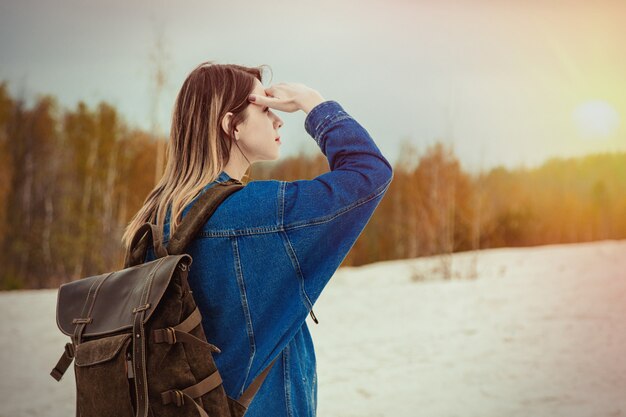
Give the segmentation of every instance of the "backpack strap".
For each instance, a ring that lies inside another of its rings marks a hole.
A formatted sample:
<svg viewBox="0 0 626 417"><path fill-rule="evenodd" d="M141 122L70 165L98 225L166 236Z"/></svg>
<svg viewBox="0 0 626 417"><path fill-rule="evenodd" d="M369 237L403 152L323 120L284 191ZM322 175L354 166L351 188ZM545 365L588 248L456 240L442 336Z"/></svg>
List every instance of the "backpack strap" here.
<svg viewBox="0 0 626 417"><path fill-rule="evenodd" d="M219 371L215 371L205 379L190 387L181 390L177 389L171 390L161 393L162 404L166 405L172 403L179 407L183 406L185 403L185 399L195 406L198 412L201 417L210 417L202 407L198 403L195 399L200 397L205 394L221 385L222 381Z"/></svg>
<svg viewBox="0 0 626 417"><path fill-rule="evenodd" d="M162 403L165 405L173 403L179 407L183 405L186 399L195 406L198 412L201 417L209 417L205 410L201 407L195 399L200 397L210 391L214 389L223 383L219 371L216 371L198 383L182 390L177 389L171 390L161 393ZM277 357L252 383L244 393L237 401L247 409L254 396L277 359Z"/></svg>
<svg viewBox="0 0 626 417"><path fill-rule="evenodd" d="M220 204L229 196L245 187L240 181L232 178L224 182L218 182L216 186L210 188L202 194L183 218L181 223L176 230L174 234L170 239L167 246L167 252L172 255L182 254L186 247L209 219Z"/></svg>
<svg viewBox="0 0 626 417"><path fill-rule="evenodd" d="M143 263L147 249L151 246L153 246L157 259L168 255L167 251L163 245L162 230L154 224L147 222L142 225L135 233L126 254L124 264L124 268L126 268Z"/></svg>
<svg viewBox="0 0 626 417"><path fill-rule="evenodd" d="M136 233L130 246L127 256L126 267L135 265L142 262L146 251L150 244L154 244L155 256L177 255L182 253L195 236L202 228L220 204L229 196L245 187L240 181L231 178L227 181L217 183L218 186L212 187L202 194L184 217L176 231L169 241L167 247L163 249L162 240L162 233L157 226L146 222ZM199 315L193 313L186 324L181 323L180 328L164 329L159 329L154 332L154 336L160 343L171 338L175 342L177 337L185 342L208 345L213 348L217 348L200 340L187 333L199 323ZM219 374L210 376L196 385L183 390L175 390L162 393L163 402L178 401L173 398L178 398L182 401L182 397L195 398L212 389L222 381L217 380ZM278 358L275 358L252 382L237 401L247 408L260 388ZM147 239L143 239L149 229L151 235ZM202 410L196 405L201 415L203 415ZM219 352L219 348L213 350ZM135 248L137 241L139 245Z"/></svg>
<svg viewBox="0 0 626 417"><path fill-rule="evenodd" d="M143 224L135 233L125 256L124 268L135 266L144 262L147 249L153 245L156 258L172 255L182 254L186 247L201 229L224 199L234 192L238 191L245 186L240 181L231 178L227 181L216 183L222 187L211 187L199 197L182 221L166 247L163 244L163 231L156 225L148 222Z"/></svg>
<svg viewBox="0 0 626 417"><path fill-rule="evenodd" d="M238 402L248 408L254 397L260 388L262 384L267 376L270 370L278 359L277 357L267 366L263 372L256 377L250 385L244 392L238 400Z"/></svg>
<svg viewBox="0 0 626 417"><path fill-rule="evenodd" d="M180 254L197 233L198 233L216 209L228 196L244 187L240 181L231 178L227 181L222 183L218 182L219 187L212 187L199 197L197 202L193 205L168 243L167 250L169 254ZM256 378L237 401L247 408L260 388L277 358L272 361L272 363Z"/></svg>
<svg viewBox="0 0 626 417"><path fill-rule="evenodd" d="M201 417L209 417L205 410L195 400L223 383L218 370L200 382L192 386L182 390L174 389L161 393L162 403L165 405L173 403L180 407L184 404L186 399L195 406L198 412ZM237 401L247 409L253 398L267 375L277 359L276 357L272 362L251 384Z"/></svg>
<svg viewBox="0 0 626 417"><path fill-rule="evenodd" d="M74 358L75 354L74 347L73 343L68 342L65 346L65 350L58 362L50 374L52 377L58 381L60 380L72 362Z"/></svg>
<svg viewBox="0 0 626 417"><path fill-rule="evenodd" d="M179 407L183 405L186 397L195 407L201 417L209 417L205 411L194 399L199 397L214 389L223 383L219 371L216 371L198 383L182 390L174 389L161 393L162 404L166 405L170 403L174 403ZM275 358L272 362L251 384L237 401L247 409L258 390L272 367L278 358Z"/></svg>
<svg viewBox="0 0 626 417"><path fill-rule="evenodd" d="M198 307L196 308L184 321L173 327L158 329L152 331L152 336L154 343L164 343L173 344L178 342L194 344L207 347L213 352L220 353L221 349L192 335L189 332L201 324L201 314ZM195 404L201 416L205 417L206 414L193 399L201 396L219 386L222 382L219 372L215 372L203 380L192 386L182 389L173 389L161 393L161 398L164 405L175 402L178 407L182 406L185 397ZM256 377L242 395L237 401L247 408L260 388L277 358L276 358L264 370L261 374Z"/></svg>

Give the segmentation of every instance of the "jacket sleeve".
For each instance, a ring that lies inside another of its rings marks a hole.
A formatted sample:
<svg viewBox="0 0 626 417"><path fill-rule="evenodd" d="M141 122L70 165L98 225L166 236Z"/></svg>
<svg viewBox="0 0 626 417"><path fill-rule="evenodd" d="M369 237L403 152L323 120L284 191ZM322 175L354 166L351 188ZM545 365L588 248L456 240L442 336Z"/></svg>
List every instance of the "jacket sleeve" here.
<svg viewBox="0 0 626 417"><path fill-rule="evenodd" d="M300 180L289 182L281 182L281 221L284 228L296 272L303 281L304 299L308 302L307 308L311 309L323 289L354 244L376 209L393 178L392 168L366 130L335 101L326 101L311 109L305 120L305 130L313 137L328 160L330 171L310 180Z"/></svg>
<svg viewBox="0 0 626 417"><path fill-rule="evenodd" d="M382 154L366 130L335 101L326 101L311 109L305 120L305 129L313 137L328 160L331 170L311 180L279 181L276 190L276 210L280 238L290 263L276 262L276 272L269 277L262 274L250 274L246 286L254 331L256 350L246 381L241 388L241 393L290 342L302 327L316 300L362 232L392 181L393 175L391 166ZM262 271L273 254L246 258L259 263L248 265L251 271ZM252 247L248 250L242 245L242 257L253 251ZM269 182L257 186L273 185Z"/></svg>

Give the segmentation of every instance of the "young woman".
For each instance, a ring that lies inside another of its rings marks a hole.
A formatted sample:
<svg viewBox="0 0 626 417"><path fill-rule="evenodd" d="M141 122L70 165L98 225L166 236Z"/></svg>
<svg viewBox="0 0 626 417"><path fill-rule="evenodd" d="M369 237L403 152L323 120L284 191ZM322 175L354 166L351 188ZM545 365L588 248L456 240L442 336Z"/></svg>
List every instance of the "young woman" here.
<svg viewBox="0 0 626 417"><path fill-rule="evenodd" d="M317 91L299 83L281 83L265 88L262 83L261 67L254 68L205 62L196 67L184 82L175 102L165 173L127 228L123 240L127 247L135 232L144 222L150 221L163 227L164 245L199 195L215 184L232 179L241 180L254 162L279 158L281 118L273 111L292 112L302 110L307 114L304 126L328 160L330 171L311 180L283 181L276 180L252 181L224 200L187 249L193 260L188 279L203 318L202 324L208 341L222 350L215 358L227 394L236 399L273 360L277 359L248 409L246 417L315 416L317 389L315 352L306 321L308 314L317 323L312 307L370 219L393 178L392 168L366 130L335 101L324 99ZM155 259L152 249L145 260Z"/></svg>

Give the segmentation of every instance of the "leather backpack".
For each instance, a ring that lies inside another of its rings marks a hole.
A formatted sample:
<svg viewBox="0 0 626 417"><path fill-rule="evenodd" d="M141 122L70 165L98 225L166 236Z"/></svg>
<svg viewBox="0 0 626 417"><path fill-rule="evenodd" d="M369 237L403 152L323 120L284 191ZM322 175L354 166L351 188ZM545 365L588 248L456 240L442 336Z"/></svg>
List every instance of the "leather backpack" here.
<svg viewBox="0 0 626 417"><path fill-rule="evenodd" d="M162 231L150 223L143 224L134 235L125 257L124 269L81 279L60 285L58 292L56 318L59 329L73 340L65 345L65 351L50 374L59 382L73 360L76 384L76 417L242 417L276 359L253 381L240 398L234 399L226 394L213 355L221 352L218 346L208 343L201 322L202 318L187 280L192 258L183 251L224 199L245 186L237 180L230 179L210 188L198 197L165 248L162 242ZM147 249L152 246L156 257L154 261L144 262Z"/></svg>

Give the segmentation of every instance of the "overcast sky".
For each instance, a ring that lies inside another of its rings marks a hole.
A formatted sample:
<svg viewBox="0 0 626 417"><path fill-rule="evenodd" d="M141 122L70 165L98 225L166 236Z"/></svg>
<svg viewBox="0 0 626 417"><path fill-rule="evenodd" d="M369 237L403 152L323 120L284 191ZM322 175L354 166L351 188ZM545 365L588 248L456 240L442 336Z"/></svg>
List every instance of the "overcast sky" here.
<svg viewBox="0 0 626 417"><path fill-rule="evenodd" d="M63 106L73 108L80 99L94 107L102 99L116 106L129 124L148 129L155 123L166 135L174 99L189 70L206 60L247 65L269 64L274 77L264 82L300 81L320 91L325 98L336 100L369 131L391 162L398 160L401 141L411 141L421 153L436 140L451 144L464 169L469 171L496 166L534 166L551 157L581 155L594 152L626 149L626 1L486 1L373 1L369 0L329 1L170 1L0 0L0 80L8 80L11 93L24 95L29 103L39 94L53 94ZM285 122L282 132L282 155L318 149L304 130L304 113L279 113ZM159 98L153 87L155 44L162 37L167 84Z"/></svg>

